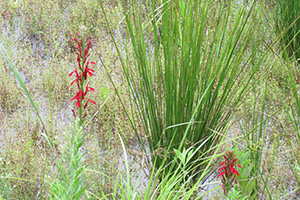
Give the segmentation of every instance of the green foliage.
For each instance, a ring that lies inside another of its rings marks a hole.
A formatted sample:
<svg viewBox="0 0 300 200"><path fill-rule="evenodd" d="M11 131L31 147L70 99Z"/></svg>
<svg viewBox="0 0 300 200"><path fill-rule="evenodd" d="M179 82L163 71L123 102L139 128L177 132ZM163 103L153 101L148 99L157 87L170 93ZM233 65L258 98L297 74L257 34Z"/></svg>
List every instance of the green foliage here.
<svg viewBox="0 0 300 200"><path fill-rule="evenodd" d="M3 159L3 163L1 163L1 170L2 176L6 176L4 180L7 194L9 193L9 189L13 187L13 192L10 193L10 198L6 199L32 199L32 198L44 196L46 192L44 187L45 183L45 174L49 175L50 171L49 167L51 162L47 157L45 151L50 150L44 146L45 143L38 141L39 135L39 123L35 117L33 122L31 117L17 115L15 112L12 116L15 118L22 118L26 120L28 124L19 128L17 122L11 120L7 121L9 125L3 125L5 129L14 128L15 131L12 135L10 131L5 137L5 144L1 143L1 156ZM23 115L27 115L28 113L23 112Z"/></svg>
<svg viewBox="0 0 300 200"><path fill-rule="evenodd" d="M240 169L238 169L240 176L237 176L238 184L237 188L243 196L250 200L253 200L257 198L257 193L255 183L256 185L256 175L252 173L254 165L253 161L250 158L249 160L250 155L249 152L244 149L242 151L238 151L237 147L236 149L235 147L234 151L237 155L238 160L240 164L243 167Z"/></svg>
<svg viewBox="0 0 300 200"><path fill-rule="evenodd" d="M260 180L264 185L263 190L266 190L269 197L271 196L269 189L266 187L268 180L265 180L265 177L261 176L263 170L261 166L264 147L266 146L267 136L266 132L268 125L268 123L272 115L268 114L268 109L266 101L267 96L268 92L268 86L265 80L264 88L260 90L258 97L253 97L250 114L247 110L243 111L245 122L244 120L244 124L240 123L240 126L244 135L244 139L247 145L247 152L245 152L246 156L244 162L249 162L249 165L247 169L251 169L251 174L252 175L248 174L249 177L245 180L249 180L250 185L248 185L251 193L246 194L252 196L249 198L253 198L252 195L256 195L257 191L259 191L261 186L259 183ZM246 161L249 157L250 161ZM242 182L243 187L247 187L243 184ZM276 149L269 149L274 151ZM249 192L248 190L243 192ZM253 178L254 177L260 177L258 178ZM272 169L272 166L269 167ZM251 187L255 187L254 189ZM251 182L254 181L255 183Z"/></svg>
<svg viewBox="0 0 300 200"><path fill-rule="evenodd" d="M295 141L297 146L295 147L291 141L292 140L288 140L292 150L291 152L292 158L296 159L295 160L295 164L299 166L295 166L291 164L289 166L293 173L297 181L299 187L300 185L299 167L300 165L299 149L300 141L300 131L299 127L300 123L300 101L298 89L299 87L296 81L296 77L293 74L291 70L290 70L289 74L289 80L292 88L293 96L293 101L292 101L290 106L289 107L285 105L286 107L286 111L288 115L293 127L293 131L295 134ZM287 67L289 70L292 64L289 62L287 62Z"/></svg>
<svg viewBox="0 0 300 200"><path fill-rule="evenodd" d="M149 178L149 183L146 185L144 190L138 191L138 185L139 179L134 186L130 177L130 171L128 167L128 163L126 150L123 144L124 157L125 157L126 174L126 178L124 178L118 173L118 178L115 183L116 183L115 191L122 191L117 195L115 193L113 199L143 199L147 200L154 199L160 200L169 199L182 199L186 200L191 199L200 199L207 193L199 194L199 190L202 186L198 184L205 176L208 173L213 161L217 157L214 155L204 160L197 160L200 162L208 162L206 169L202 172L202 176L198 179L196 183L193 183L192 179L189 175L192 168L189 168L187 164L189 159L192 158L194 153L191 148L181 152L176 151L177 153L174 159L180 161L179 165L171 164L172 173L165 174L164 178L159 181L159 177L161 177L161 173L165 173L164 166L162 166L158 169L153 168L153 169ZM105 195L103 198L108 199ZM123 143L121 138L121 143Z"/></svg>
<svg viewBox="0 0 300 200"><path fill-rule="evenodd" d="M10 199L13 192L13 188L8 180L10 175L8 173L6 168L4 167L3 162L3 158L0 157L0 170L1 168L0 175L0 199Z"/></svg>
<svg viewBox="0 0 300 200"><path fill-rule="evenodd" d="M250 69L246 68L249 58L246 51L256 26L259 22L258 15L259 5L253 4L248 12L243 8L238 10L235 18L231 18L230 14L233 9L230 3L217 3L213 1L164 1L160 4L152 0L152 12L148 19L142 14L140 6L144 6L133 1L130 10L124 5L124 13L132 46L127 46L124 39L123 47L127 56L132 49L136 60L134 64L124 57L111 30L111 34L114 40L128 85L128 92L132 99L131 108L138 111L133 117L132 123L137 136L142 144L140 133L145 131L152 156L152 160L156 160L156 168L162 166L164 155L168 155L166 163L171 163L174 159L175 154L171 150L175 149L179 151L192 147L196 153L189 163L191 168L197 166L194 172L204 169L207 164L195 162L199 158L204 158L213 152L213 146L217 144L230 119L234 110L249 84L259 65L258 63ZM143 128L139 129L136 120L142 123ZM193 177L196 181L200 173ZM256 5L258 8L254 11Z"/></svg>
<svg viewBox="0 0 300 200"><path fill-rule="evenodd" d="M58 169L59 175L55 181L51 185L51 189L50 199L64 199L69 200L73 199L78 200L85 196L86 199L92 199L94 198L89 198L85 195L87 187L84 183L84 173L87 167L83 163L83 158L86 153L81 153L81 148L84 142L84 138L85 136L82 131L81 127L78 128L78 122L73 124L73 127L70 134L71 135L66 137L67 141L68 141L66 149L63 149L62 156L62 161L56 161L56 165Z"/></svg>
<svg viewBox="0 0 300 200"><path fill-rule="evenodd" d="M299 35L300 29L300 1L298 0L291 0L285 1L281 0L277 0L277 5L274 17L275 18L276 26L276 30L279 35L282 34L282 38L281 40L283 48L281 49L286 49L289 58L288 59L292 58L296 60L300 58L300 33Z"/></svg>
<svg viewBox="0 0 300 200"><path fill-rule="evenodd" d="M233 188L229 191L229 195L224 199L229 200L247 200L250 199L246 196L243 196L240 191L239 191L234 188Z"/></svg>

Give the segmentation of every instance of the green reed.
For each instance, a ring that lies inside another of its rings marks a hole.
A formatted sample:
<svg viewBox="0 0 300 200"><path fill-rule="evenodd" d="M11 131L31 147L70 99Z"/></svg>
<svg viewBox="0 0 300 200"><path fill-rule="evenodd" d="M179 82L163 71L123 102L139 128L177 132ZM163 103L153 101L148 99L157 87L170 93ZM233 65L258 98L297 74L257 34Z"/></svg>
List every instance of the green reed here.
<svg viewBox="0 0 300 200"><path fill-rule="evenodd" d="M223 3L212 1L164 1L160 4L152 0L152 9L145 4L139 4L135 1L131 1L131 4L123 4L124 16L129 38L132 46L128 46L126 38L116 38L111 28L111 34L121 62L127 83L129 96L131 96L132 122L135 132L142 145L141 131L145 133L150 149L152 160L156 160L155 167L159 168L163 163L172 163L176 150L180 151L191 147L197 151L189 163L193 167L198 166L190 172L190 176L205 167L205 163L199 164L198 159L209 155L214 151L204 154L217 144L230 120L233 113L247 89L250 81L257 70L260 62L258 62L250 69L247 65L252 55L247 52L248 46L259 21L264 12L258 12L260 6L255 0L251 7L234 8L230 1ZM129 60L127 56L133 53L134 61ZM153 10L146 14L140 10ZM232 17L231 13L235 13L236 18ZM197 180L199 174L193 178Z"/></svg>
<svg viewBox="0 0 300 200"><path fill-rule="evenodd" d="M276 30L279 35L282 34L282 38L281 41L283 46L286 50L288 54L288 59L292 58L296 60L300 58L300 42L299 44L300 36L299 32L300 28L300 1L296 0L292 0L284 1L279 0L275 1L277 5L274 17L276 26Z"/></svg>

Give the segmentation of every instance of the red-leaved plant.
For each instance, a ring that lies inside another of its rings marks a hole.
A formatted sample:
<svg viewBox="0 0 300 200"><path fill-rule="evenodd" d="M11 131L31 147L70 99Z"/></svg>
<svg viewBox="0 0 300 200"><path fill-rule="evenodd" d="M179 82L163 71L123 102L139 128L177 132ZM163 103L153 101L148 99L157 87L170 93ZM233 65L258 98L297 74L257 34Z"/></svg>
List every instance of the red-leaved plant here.
<svg viewBox="0 0 300 200"><path fill-rule="evenodd" d="M71 99L70 98L71 101L75 100L77 101L75 105L75 107L79 107L79 125L81 126L83 122L83 118L85 117L85 115L83 116L83 109L87 108L88 102L95 104L95 102L89 98L87 100L86 96L89 91L95 92L93 88L88 86L87 81L86 81L88 76L92 77L94 74L94 70L90 68L89 64L95 64L95 62L91 62L89 59L90 54L88 53L90 48L92 47L91 41L89 40L88 39L87 46L84 50L83 46L83 42L81 39L79 43L78 38L74 38L74 39L78 46L74 48L77 50L77 57L78 67L68 75L72 76L74 73L76 78L71 84L72 86L75 82L77 84L78 90L75 96ZM74 110L72 109L75 119L76 115ZM84 100L86 100L85 104Z"/></svg>
<svg viewBox="0 0 300 200"><path fill-rule="evenodd" d="M237 170L236 169L236 165L241 168L241 167L237 162L236 154L232 151L227 151L224 156L224 160L225 159L220 165L221 167L219 170L220 174L217 177L217 178L222 177L222 180L221 180L223 184L222 187L224 191L224 193L226 196L228 192L234 185L235 182L237 185L237 180L236 176L239 176L239 174Z"/></svg>

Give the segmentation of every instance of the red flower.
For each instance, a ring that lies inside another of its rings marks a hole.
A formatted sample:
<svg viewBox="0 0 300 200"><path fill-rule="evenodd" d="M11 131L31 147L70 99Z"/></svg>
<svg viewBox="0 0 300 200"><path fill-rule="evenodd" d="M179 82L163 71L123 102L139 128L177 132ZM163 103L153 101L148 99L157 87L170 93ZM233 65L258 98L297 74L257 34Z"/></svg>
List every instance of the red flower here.
<svg viewBox="0 0 300 200"><path fill-rule="evenodd" d="M88 102L90 102L94 104L96 104L96 102L95 102L90 99L89 98L84 107L84 110L87 106Z"/></svg>
<svg viewBox="0 0 300 200"><path fill-rule="evenodd" d="M80 107L81 106L80 102L84 99L84 92L81 90L79 90L75 96L71 99L70 98L71 101L76 100L77 100L77 102L75 106L76 107Z"/></svg>
<svg viewBox="0 0 300 200"><path fill-rule="evenodd" d="M90 64L95 64L95 62L92 62L88 61L85 67L83 74L84 79L86 80L87 78L87 73L91 78L94 74L93 75L94 71L94 70L88 67L90 66L88 66L90 62Z"/></svg>
<svg viewBox="0 0 300 200"><path fill-rule="evenodd" d="M239 172L236 170L235 165L237 165L240 169L241 167L240 165L236 163L238 159L236 157L236 153L235 155L233 151L227 151L224 156L225 161L224 161L219 165L222 166L219 170L220 174L217 177L217 178L222 177L222 180L221 180L223 184L222 187L224 191L225 196L226 195L226 191L229 191L233 186L234 182L237 183L237 179L236 176L239 176Z"/></svg>
<svg viewBox="0 0 300 200"><path fill-rule="evenodd" d="M93 75L94 77L94 70L90 68L89 64L96 64L95 62L91 62L89 59L90 54L88 53L92 46L91 42L89 39L88 41L86 49L83 49L83 42L81 39L80 41L76 38L74 38L75 42L77 43L77 47L74 48L79 52L76 52L77 56L77 60L78 66L75 70L70 73L69 76L72 76L74 73L76 78L71 83L72 86L75 82L77 86L79 91L76 94L71 100L70 98L71 101L75 100L77 101L75 105L75 107L79 107L80 109L80 116L79 116L82 123L82 112L81 108L86 96L88 92L92 91L93 92L95 91L94 88L89 87L85 82L86 81L88 76L92 77ZM88 98L88 99L84 105L84 110L87 106L88 102L95 104L96 102ZM75 117L76 116L74 110L72 110L72 111Z"/></svg>

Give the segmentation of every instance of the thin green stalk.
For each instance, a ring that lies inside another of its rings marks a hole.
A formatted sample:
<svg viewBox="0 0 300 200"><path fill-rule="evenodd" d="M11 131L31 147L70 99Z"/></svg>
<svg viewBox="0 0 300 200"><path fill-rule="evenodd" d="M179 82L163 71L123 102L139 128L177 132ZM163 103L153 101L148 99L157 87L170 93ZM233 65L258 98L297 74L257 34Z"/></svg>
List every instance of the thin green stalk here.
<svg viewBox="0 0 300 200"><path fill-rule="evenodd" d="M25 93L29 100L33 108L37 115L39 120L43 127L43 129L45 132L45 134L44 135L48 143L53 150L53 141L49 139L49 134L48 136L47 130L40 115L36 106L31 96L28 91L26 86L20 74L11 60L8 56L6 51L2 44L0 44L0 51L1 55L2 55L8 64L15 75L18 81L25 92Z"/></svg>

